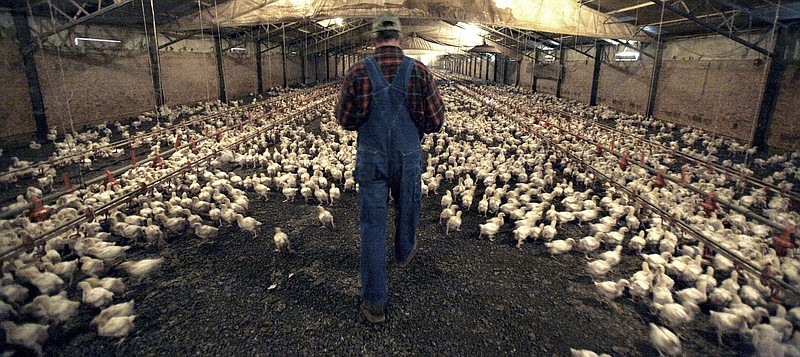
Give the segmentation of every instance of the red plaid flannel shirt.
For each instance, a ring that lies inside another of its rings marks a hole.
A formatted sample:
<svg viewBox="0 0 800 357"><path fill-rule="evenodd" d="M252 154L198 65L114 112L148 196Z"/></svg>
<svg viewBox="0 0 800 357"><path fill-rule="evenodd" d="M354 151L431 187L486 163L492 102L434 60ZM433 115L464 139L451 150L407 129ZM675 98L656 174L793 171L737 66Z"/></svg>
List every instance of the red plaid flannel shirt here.
<svg viewBox="0 0 800 357"><path fill-rule="evenodd" d="M444 105L431 72L419 61L415 61L410 77L407 89L407 106L411 119L422 133L439 132L444 120ZM342 88L336 108L335 115L340 125L347 130L355 130L368 119L369 115L370 94L372 89L365 63L361 61L352 66L343 79ZM392 46L384 46L376 49L374 56L378 65L387 81L391 84L404 56L401 48Z"/></svg>

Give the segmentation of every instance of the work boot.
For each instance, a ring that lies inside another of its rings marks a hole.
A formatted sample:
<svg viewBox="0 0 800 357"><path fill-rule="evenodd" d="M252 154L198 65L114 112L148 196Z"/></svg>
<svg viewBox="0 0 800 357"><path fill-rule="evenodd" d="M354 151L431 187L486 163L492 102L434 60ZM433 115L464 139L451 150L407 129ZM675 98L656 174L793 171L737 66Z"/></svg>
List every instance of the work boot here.
<svg viewBox="0 0 800 357"><path fill-rule="evenodd" d="M380 323L385 321L384 305L371 305L366 302L362 302L361 307L364 314L368 321L372 323Z"/></svg>

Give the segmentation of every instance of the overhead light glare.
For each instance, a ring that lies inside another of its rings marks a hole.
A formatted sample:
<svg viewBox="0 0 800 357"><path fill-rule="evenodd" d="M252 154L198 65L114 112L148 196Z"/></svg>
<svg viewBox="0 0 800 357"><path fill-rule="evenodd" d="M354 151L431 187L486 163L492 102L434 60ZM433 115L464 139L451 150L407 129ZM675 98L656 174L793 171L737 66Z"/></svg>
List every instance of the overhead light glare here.
<svg viewBox="0 0 800 357"><path fill-rule="evenodd" d="M75 45L78 46L80 41L95 42L116 43L121 43L121 41L120 40L106 39L90 38L80 37L75 37L74 42Z"/></svg>
<svg viewBox="0 0 800 357"><path fill-rule="evenodd" d="M620 52L616 53L614 57L615 61L620 62L634 62L639 60L640 54L639 52L633 51L622 51L624 52Z"/></svg>
<svg viewBox="0 0 800 357"><path fill-rule="evenodd" d="M234 47L229 49L231 50L229 51L246 51L246 48L238 47Z"/></svg>

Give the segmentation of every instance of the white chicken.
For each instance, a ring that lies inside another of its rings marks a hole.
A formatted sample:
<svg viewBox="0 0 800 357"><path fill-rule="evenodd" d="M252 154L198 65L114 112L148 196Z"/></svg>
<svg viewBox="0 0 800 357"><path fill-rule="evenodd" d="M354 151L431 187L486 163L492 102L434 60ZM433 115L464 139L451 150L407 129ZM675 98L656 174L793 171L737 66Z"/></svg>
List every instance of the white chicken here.
<svg viewBox="0 0 800 357"><path fill-rule="evenodd" d="M456 231L460 231L460 227L462 223L462 218L463 211L458 211L455 215L450 217L448 220L446 228L446 235L449 235L449 231L451 230Z"/></svg>
<svg viewBox="0 0 800 357"><path fill-rule="evenodd" d="M483 237L485 234L489 239L489 241L494 241L494 237L497 233L498 232L500 227L496 224L495 223L490 221L484 224L479 224L480 231L479 235L479 239Z"/></svg>
<svg viewBox="0 0 800 357"><path fill-rule="evenodd" d="M117 316L111 318L104 323L98 324L98 335L105 337L126 337L134 327L133 322L137 315L131 315L129 316Z"/></svg>
<svg viewBox="0 0 800 357"><path fill-rule="evenodd" d="M588 262L586 270L590 275L595 280L606 275L612 269L612 265L604 260L593 260L595 261Z"/></svg>
<svg viewBox="0 0 800 357"><path fill-rule="evenodd" d="M649 337L651 343L659 353L660 356L680 356L682 353L682 346L678 337L671 331L668 328L656 325L653 323L649 323L650 328Z"/></svg>
<svg viewBox="0 0 800 357"><path fill-rule="evenodd" d="M78 283L78 287L83 290L82 297L82 301L87 304L96 308L103 307L109 305L112 301L113 297L113 293L101 287L93 287L87 282L83 281Z"/></svg>
<svg viewBox="0 0 800 357"><path fill-rule="evenodd" d="M67 292L63 291L56 295L52 296L46 295L41 295L34 298L32 302L22 307L21 312L29 314L34 317L57 324L67 321L76 315L79 302L67 299Z"/></svg>
<svg viewBox="0 0 800 357"><path fill-rule="evenodd" d="M18 325L10 321L1 321L0 326L5 330L6 338L6 343L12 344L25 347L34 351L40 356L43 355L42 344L48 339L48 325L44 325L32 323L26 323Z"/></svg>
<svg viewBox="0 0 800 357"><path fill-rule="evenodd" d="M282 231L280 227L275 227L274 232L275 232L274 237L274 241L276 245L274 252L281 252L285 251L288 253L292 252L287 234Z"/></svg>
<svg viewBox="0 0 800 357"><path fill-rule="evenodd" d="M129 301L129 302L112 305L102 310L91 322L91 324L103 324L113 317L124 316L129 316L133 314L134 301Z"/></svg>
<svg viewBox="0 0 800 357"><path fill-rule="evenodd" d="M748 327L746 320L741 316L735 314L723 312L712 311L710 313L710 322L716 329L719 345L723 347L722 336L729 333L737 333L741 334L747 331Z"/></svg>
<svg viewBox="0 0 800 357"><path fill-rule="evenodd" d="M127 271L130 276L135 277L141 280L150 276L158 272L161 268L163 264L164 258L158 258L156 259L145 259L131 262L131 261L121 263L120 266Z"/></svg>
<svg viewBox="0 0 800 357"><path fill-rule="evenodd" d="M545 245L548 249L549 253L552 255L556 255L565 253L571 251L576 241L572 238L568 238L565 240L555 240L550 242L546 242Z"/></svg>
<svg viewBox="0 0 800 357"><path fill-rule="evenodd" d="M321 223L323 228L327 228L327 225L330 225L331 229L335 229L335 226L333 217L330 211L326 210L323 206L319 205L318 205L316 209L317 209L317 214L318 218Z"/></svg>
<svg viewBox="0 0 800 357"><path fill-rule="evenodd" d="M600 246L600 240L592 236L587 236L577 241L577 249L585 253L590 253L596 251Z"/></svg>
<svg viewBox="0 0 800 357"><path fill-rule="evenodd" d="M611 301L619 297L624 293L624 289L629 286L629 281L626 279L621 279L615 283L614 281L594 282L596 292L606 301Z"/></svg>
<svg viewBox="0 0 800 357"><path fill-rule="evenodd" d="M518 241L516 247L521 250L522 243L529 237L530 237L532 232L531 227L525 224L519 226L513 231L515 239Z"/></svg>
<svg viewBox="0 0 800 357"><path fill-rule="evenodd" d="M260 228L262 223L255 219L251 217L246 217L240 214L236 214L236 220L238 224L239 228L240 228L252 233L255 238L260 232Z"/></svg>
<svg viewBox="0 0 800 357"><path fill-rule="evenodd" d="M81 271L91 276L96 277L102 272L105 268L103 261L99 259L95 259L87 256L82 256L79 260L81 264Z"/></svg>

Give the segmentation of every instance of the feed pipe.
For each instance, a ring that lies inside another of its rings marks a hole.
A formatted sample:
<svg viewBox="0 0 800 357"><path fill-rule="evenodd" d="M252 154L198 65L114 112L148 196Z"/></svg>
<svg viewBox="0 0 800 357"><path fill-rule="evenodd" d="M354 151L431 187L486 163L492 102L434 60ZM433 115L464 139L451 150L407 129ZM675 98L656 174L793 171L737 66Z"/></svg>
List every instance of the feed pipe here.
<svg viewBox="0 0 800 357"><path fill-rule="evenodd" d="M714 162L706 161L692 155L670 149L662 144L652 141L646 138L636 137L641 141L660 149L667 153L675 156L679 156L690 161L694 161L697 165L706 165L711 167L718 171L722 171L733 176L739 177L745 181L757 186L770 189L783 195L786 195L795 201L800 202L800 193L792 190L784 190L775 185L767 183L753 176L747 175L742 172L737 172L730 168L718 164ZM627 134L615 128L589 120L578 115L555 109L548 109L546 109L575 119L581 120L591 125L597 126L603 129L616 132L621 135L634 135L632 134Z"/></svg>

